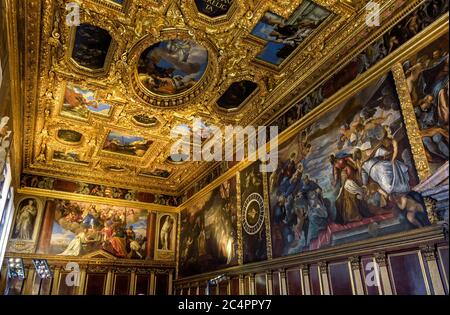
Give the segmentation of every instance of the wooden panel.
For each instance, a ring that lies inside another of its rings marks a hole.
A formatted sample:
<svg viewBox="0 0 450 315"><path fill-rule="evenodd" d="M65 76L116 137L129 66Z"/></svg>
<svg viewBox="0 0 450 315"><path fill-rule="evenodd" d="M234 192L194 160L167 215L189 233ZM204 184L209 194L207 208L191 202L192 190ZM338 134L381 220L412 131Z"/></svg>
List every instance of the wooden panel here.
<svg viewBox="0 0 450 315"><path fill-rule="evenodd" d="M106 274L102 273L91 273L87 275L87 280L85 294L88 295L103 295L106 279Z"/></svg>
<svg viewBox="0 0 450 315"><path fill-rule="evenodd" d="M301 274L299 269L291 269L286 271L288 295L302 295L301 282Z"/></svg>
<svg viewBox="0 0 450 315"><path fill-rule="evenodd" d="M263 274L257 274L255 277L256 291L256 295L267 295L266 279L266 275L265 273Z"/></svg>
<svg viewBox="0 0 450 315"><path fill-rule="evenodd" d="M126 274L117 274L116 276L115 274L114 291L114 295L129 295L130 275Z"/></svg>
<svg viewBox="0 0 450 315"><path fill-rule="evenodd" d="M209 288L209 295L217 295L217 285L210 285Z"/></svg>
<svg viewBox="0 0 450 315"><path fill-rule="evenodd" d="M219 295L228 295L228 281L224 281L219 284Z"/></svg>
<svg viewBox="0 0 450 315"><path fill-rule="evenodd" d="M311 294L314 295L321 295L320 282L318 266L319 265L315 264L310 266L310 276L311 290Z"/></svg>
<svg viewBox="0 0 450 315"><path fill-rule="evenodd" d="M280 292L281 289L280 284L280 273L278 272L273 272L272 277L273 291L273 295L278 295L282 294Z"/></svg>
<svg viewBox="0 0 450 315"><path fill-rule="evenodd" d="M66 278L68 275L68 273L66 273L62 272L60 275L59 282L58 295L75 295L76 293L76 286L67 286L66 282Z"/></svg>
<svg viewBox="0 0 450 315"><path fill-rule="evenodd" d="M381 283L376 279L374 269L374 258L368 256L361 258L361 272L362 280L366 296L367 295L381 295Z"/></svg>
<svg viewBox="0 0 450 315"><path fill-rule="evenodd" d="M206 292L207 284L203 282L199 284L199 295L206 295Z"/></svg>
<svg viewBox="0 0 450 315"><path fill-rule="evenodd" d="M156 284L155 293L155 295L168 295L168 284L169 278L167 274L157 274L155 275L156 279L155 284Z"/></svg>
<svg viewBox="0 0 450 315"><path fill-rule="evenodd" d="M389 255L389 266L394 292L399 295L424 295L428 294L428 290L426 279L425 279L423 266L418 252L410 252L401 254Z"/></svg>
<svg viewBox="0 0 450 315"><path fill-rule="evenodd" d="M353 295L352 282L350 272L349 264L346 260L345 262L333 263L329 264L329 275L331 290L331 295Z"/></svg>
<svg viewBox="0 0 450 315"><path fill-rule="evenodd" d="M239 278L233 278L229 281L231 281L230 286L231 284L231 295L238 295L240 294L239 289Z"/></svg>
<svg viewBox="0 0 450 315"><path fill-rule="evenodd" d="M440 272L444 283L444 287L446 291L446 294L449 294L449 249L448 245L443 247L439 247L438 250L438 256Z"/></svg>
<svg viewBox="0 0 450 315"><path fill-rule="evenodd" d="M21 280L17 278L10 280L8 295L21 295L22 292L22 288L24 284L24 280Z"/></svg>
<svg viewBox="0 0 450 315"><path fill-rule="evenodd" d="M53 279L42 279L42 282L40 278L36 273L35 277L32 291L32 295L50 295L52 282Z"/></svg>
<svg viewBox="0 0 450 315"><path fill-rule="evenodd" d="M148 295L149 290L150 286L150 276L147 274L137 274L136 279L136 295Z"/></svg>

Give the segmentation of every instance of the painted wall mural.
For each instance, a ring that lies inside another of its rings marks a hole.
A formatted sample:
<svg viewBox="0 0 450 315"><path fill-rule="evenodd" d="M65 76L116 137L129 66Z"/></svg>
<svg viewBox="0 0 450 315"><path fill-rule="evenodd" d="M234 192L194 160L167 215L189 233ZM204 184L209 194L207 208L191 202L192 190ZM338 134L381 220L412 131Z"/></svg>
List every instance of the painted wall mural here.
<svg viewBox="0 0 450 315"><path fill-rule="evenodd" d="M142 259L146 258L147 226L147 218L148 214L147 210L129 208L72 201L62 200L57 200L56 202L54 219L48 254L52 254L64 256L81 256L102 249L110 253L119 258Z"/></svg>
<svg viewBox="0 0 450 315"><path fill-rule="evenodd" d="M423 142L430 167L433 172L449 160L449 54L448 50L449 42L449 33L436 41L404 63L404 70L407 78L407 82Z"/></svg>
<svg viewBox="0 0 450 315"><path fill-rule="evenodd" d="M262 52L256 58L272 64L277 65L281 64L284 60L288 58L294 50L310 36L326 19L330 15L329 11L314 3L308 0L304 0L299 7L287 20L271 12L267 12L254 28L251 34L267 42Z"/></svg>
<svg viewBox="0 0 450 315"><path fill-rule="evenodd" d="M422 196L412 189L418 182L400 109L395 84L390 74L384 76L349 99L330 111L316 122L300 132L281 147L279 154L280 163L276 171L269 178L273 256L278 257L364 239L375 236L426 226L430 224Z"/></svg>
<svg viewBox="0 0 450 315"><path fill-rule="evenodd" d="M238 261L237 224L237 216L236 179L233 178L225 182L205 196L199 199L188 208L181 212L180 256L179 273L183 276L193 275L228 267L236 265Z"/></svg>
<svg viewBox="0 0 450 315"><path fill-rule="evenodd" d="M259 169L259 163L256 162L240 173L241 201L241 213L243 233L243 259L244 263L248 263L260 261L267 259L267 241L266 230L264 194L263 189L263 176Z"/></svg>
<svg viewBox="0 0 450 315"><path fill-rule="evenodd" d="M173 95L181 93L188 90L196 84L202 77L208 65L208 51L203 47L191 40L179 40L177 39L160 42L153 45L143 52L139 61L138 69L139 79L146 89L156 94L163 95Z"/></svg>
<svg viewBox="0 0 450 315"><path fill-rule="evenodd" d="M278 125L280 132L286 129L305 115L322 103L359 76L377 64L386 57L422 31L441 16L449 11L448 0L426 0L422 5L405 17L398 23L390 29L380 38L375 41L346 65L342 69L316 88L284 114L277 118L276 125Z"/></svg>

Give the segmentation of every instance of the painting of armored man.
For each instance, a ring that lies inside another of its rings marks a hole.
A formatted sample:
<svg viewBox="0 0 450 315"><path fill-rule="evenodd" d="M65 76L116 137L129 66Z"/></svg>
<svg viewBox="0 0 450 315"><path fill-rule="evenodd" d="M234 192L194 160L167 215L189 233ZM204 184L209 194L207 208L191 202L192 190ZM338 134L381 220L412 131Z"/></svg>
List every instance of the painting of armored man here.
<svg viewBox="0 0 450 315"><path fill-rule="evenodd" d="M54 220L49 250L49 254L65 256L82 256L98 250L104 250L119 258L142 259L146 258L147 226L147 210L136 209L63 200L57 200Z"/></svg>
<svg viewBox="0 0 450 315"><path fill-rule="evenodd" d="M404 63L404 68L407 79L407 83L417 120L421 133L422 139L430 167L433 172L449 160L449 54L448 50L449 42L449 35L447 33Z"/></svg>
<svg viewBox="0 0 450 315"><path fill-rule="evenodd" d="M157 43L147 49L143 52L139 61L138 68L139 79L146 89L156 94L163 95L173 95L181 93L188 90L196 84L202 77L208 65L208 51L203 47L191 40L181 40L177 39Z"/></svg>
<svg viewBox="0 0 450 315"><path fill-rule="evenodd" d="M225 182L181 212L181 223L179 263L179 268L181 276L187 276L217 270L228 267L233 266L237 264L237 213L236 182L235 177Z"/></svg>
<svg viewBox="0 0 450 315"><path fill-rule="evenodd" d="M310 36L331 14L328 10L308 0L305 0L293 14L287 20L271 12L267 12L254 28L251 34L267 42L262 52L256 58L275 65L279 65L290 56L292 52Z"/></svg>
<svg viewBox="0 0 450 315"><path fill-rule="evenodd" d="M100 116L109 117L112 109L112 106L102 101L97 99L94 91L75 85L71 84L67 84L64 94L64 101L61 110L61 115L67 117L71 118L84 120L88 119L90 113L92 113Z"/></svg>
<svg viewBox="0 0 450 315"><path fill-rule="evenodd" d="M279 164L277 170L270 175L269 185L273 255L278 257L365 239L376 236L418 228L430 225L423 197L412 189L418 182L393 78L390 74L383 77L354 96L331 110L311 125L301 131L281 147L279 154Z"/></svg>
<svg viewBox="0 0 450 315"><path fill-rule="evenodd" d="M135 156L140 157L144 156L147 151L153 142L151 140L147 140L142 137L138 136L130 136L118 131L110 131L104 143L103 150L115 153Z"/></svg>

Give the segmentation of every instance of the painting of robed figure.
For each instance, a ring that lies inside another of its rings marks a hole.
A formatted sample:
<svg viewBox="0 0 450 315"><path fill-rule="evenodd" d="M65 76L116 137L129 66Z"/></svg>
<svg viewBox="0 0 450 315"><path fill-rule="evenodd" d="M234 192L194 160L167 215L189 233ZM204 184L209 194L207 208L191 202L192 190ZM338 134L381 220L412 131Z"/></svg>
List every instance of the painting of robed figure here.
<svg viewBox="0 0 450 315"><path fill-rule="evenodd" d="M376 236L427 226L429 222L423 197L413 189L418 180L393 78L390 74L384 76L352 97L330 110L315 122L297 133L292 139L283 144L279 152L279 165L275 172L271 173L269 182L273 255L278 257L365 239Z"/></svg>

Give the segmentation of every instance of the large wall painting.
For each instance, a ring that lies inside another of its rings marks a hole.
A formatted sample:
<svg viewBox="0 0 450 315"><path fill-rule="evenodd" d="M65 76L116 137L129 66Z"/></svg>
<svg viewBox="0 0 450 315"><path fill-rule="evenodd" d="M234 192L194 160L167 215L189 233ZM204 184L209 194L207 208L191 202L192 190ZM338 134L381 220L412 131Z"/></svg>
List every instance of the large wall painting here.
<svg viewBox="0 0 450 315"><path fill-rule="evenodd" d="M146 89L156 94L163 95L173 95L181 93L188 90L196 84L202 77L208 65L208 52L205 48L193 41L189 40L179 40L178 39L160 42L153 45L144 51L141 56L138 67L139 79Z"/></svg>
<svg viewBox="0 0 450 315"><path fill-rule="evenodd" d="M240 173L241 202L243 237L243 259L244 263L248 263L265 260L267 259L267 240L265 224L265 211L263 185L263 176L259 169L259 163L255 162Z"/></svg>
<svg viewBox="0 0 450 315"><path fill-rule="evenodd" d="M272 64L277 65L281 64L284 60L288 58L294 50L310 36L326 19L330 15L329 11L314 3L308 0L305 0L293 14L287 20L271 12L267 12L254 28L251 34L267 42L262 52L256 58Z"/></svg>
<svg viewBox="0 0 450 315"><path fill-rule="evenodd" d="M142 259L146 258L147 226L147 221L148 211L144 210L129 208L72 201L62 200L57 200L55 207L55 215L53 224L49 250L48 254L67 256L82 256L98 250L104 250L119 258Z"/></svg>
<svg viewBox="0 0 450 315"><path fill-rule="evenodd" d="M281 147L279 153L279 165L276 171L270 175L269 181L273 256L278 257L364 239L371 237L430 225L422 196L412 190L418 181L393 79L390 73L362 90L356 95L331 110L316 122L301 131Z"/></svg>
<svg viewBox="0 0 450 315"><path fill-rule="evenodd" d="M449 42L449 35L447 33L404 63L404 68L407 80L407 83L425 149L426 154L432 173L449 159L449 54L448 50Z"/></svg>
<svg viewBox="0 0 450 315"><path fill-rule="evenodd" d="M236 178L233 178L225 182L205 196L197 200L186 209L181 212L181 222L179 256L180 254L179 271L181 276L188 276L216 270L236 265L238 261L237 220Z"/></svg>

